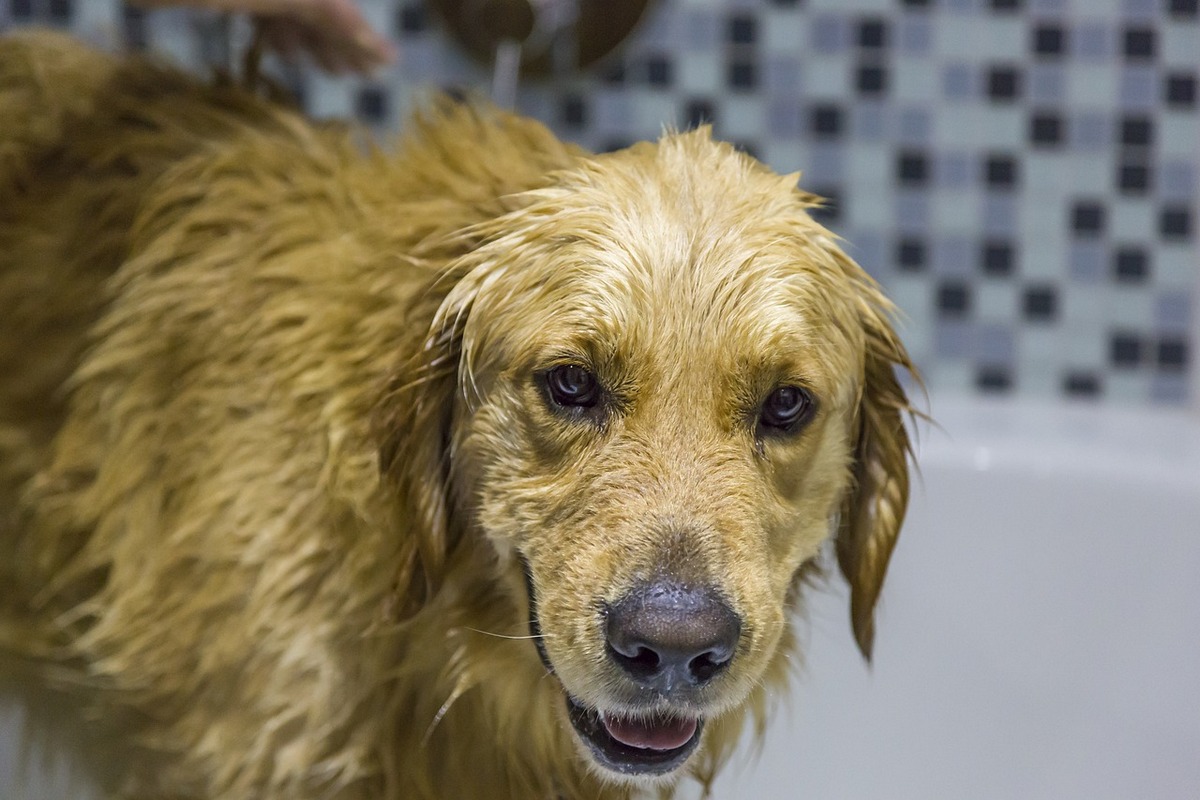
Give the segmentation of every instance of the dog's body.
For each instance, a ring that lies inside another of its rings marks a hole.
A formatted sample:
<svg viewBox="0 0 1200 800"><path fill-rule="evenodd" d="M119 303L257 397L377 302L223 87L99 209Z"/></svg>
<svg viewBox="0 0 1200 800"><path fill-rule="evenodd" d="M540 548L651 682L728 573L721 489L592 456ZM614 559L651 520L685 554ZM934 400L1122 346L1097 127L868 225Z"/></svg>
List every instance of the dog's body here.
<svg viewBox="0 0 1200 800"><path fill-rule="evenodd" d="M527 120L446 105L391 157L368 151L346 130L319 127L234 87L207 87L143 61L105 57L57 36L37 33L0 43L0 634L0 647L86 707L123 749L113 791L125 798L617 798L671 792L671 777L687 772L706 781L789 669L788 617L800 581L832 530L853 591L855 634L869 651L872 611L907 497L904 397L891 371L908 360L886 324L887 302L806 213L810 197L698 131L606 156L585 155Z"/></svg>

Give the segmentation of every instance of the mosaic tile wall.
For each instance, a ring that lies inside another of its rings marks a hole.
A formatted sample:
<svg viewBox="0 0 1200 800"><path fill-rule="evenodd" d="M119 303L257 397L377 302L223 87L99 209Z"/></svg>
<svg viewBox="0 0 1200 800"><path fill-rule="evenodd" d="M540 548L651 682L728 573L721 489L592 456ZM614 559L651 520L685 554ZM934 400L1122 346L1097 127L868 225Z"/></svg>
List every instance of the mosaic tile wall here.
<svg viewBox="0 0 1200 800"><path fill-rule="evenodd" d="M1070 397L1111 402L1200 406L1200 7L1191 0L660 0L624 50L591 76L522 87L518 105L566 137L603 150L702 121L781 171L803 170L805 186L830 198L826 222L848 240L852 254L884 283L907 317L904 336L932 390ZM430 14L416 0L362 0L373 23L396 38L403 55L397 66L371 79L340 79L288 68L280 73L318 115L356 115L382 132L393 129L433 86L486 89L491 77L448 45ZM138 12L114 0L0 0L0 27L36 23L65 27L94 42L156 48L197 69L227 57L230 30L220 18L179 11Z"/></svg>

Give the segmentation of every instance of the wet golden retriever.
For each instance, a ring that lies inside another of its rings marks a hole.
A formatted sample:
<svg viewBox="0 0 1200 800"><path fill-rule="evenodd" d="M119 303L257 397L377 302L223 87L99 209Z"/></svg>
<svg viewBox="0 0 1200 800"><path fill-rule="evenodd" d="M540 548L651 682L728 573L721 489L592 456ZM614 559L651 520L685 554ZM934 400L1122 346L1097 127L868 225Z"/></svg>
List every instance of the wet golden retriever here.
<svg viewBox="0 0 1200 800"><path fill-rule="evenodd" d="M0 552L4 570L0 641L36 677L77 699L98 741L110 748L111 792L126 799L611 798L669 796L684 775L706 782L785 681L794 653L789 627L801 586L830 538L852 589L852 627L864 654L872 647L872 613L907 502L906 398L894 370L910 367L879 290L809 215L815 199L702 129L596 156L562 143L531 120L443 102L391 154L372 149L353 129L318 125L235 86L209 85L142 60L112 58L46 33L19 35L0 44Z"/></svg>

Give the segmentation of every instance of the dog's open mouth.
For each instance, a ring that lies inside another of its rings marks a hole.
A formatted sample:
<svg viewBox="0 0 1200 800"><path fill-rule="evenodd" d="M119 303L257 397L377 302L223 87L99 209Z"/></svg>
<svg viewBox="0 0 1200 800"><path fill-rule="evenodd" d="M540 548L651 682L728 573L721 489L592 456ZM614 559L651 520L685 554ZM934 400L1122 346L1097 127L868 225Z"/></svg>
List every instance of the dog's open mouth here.
<svg viewBox="0 0 1200 800"><path fill-rule="evenodd" d="M654 775L667 773L682 765L697 747L704 722L701 718L660 715L644 719L627 715L609 714L586 708L567 695L567 703L569 719L582 740L589 748L599 764L609 769L626 774Z"/></svg>

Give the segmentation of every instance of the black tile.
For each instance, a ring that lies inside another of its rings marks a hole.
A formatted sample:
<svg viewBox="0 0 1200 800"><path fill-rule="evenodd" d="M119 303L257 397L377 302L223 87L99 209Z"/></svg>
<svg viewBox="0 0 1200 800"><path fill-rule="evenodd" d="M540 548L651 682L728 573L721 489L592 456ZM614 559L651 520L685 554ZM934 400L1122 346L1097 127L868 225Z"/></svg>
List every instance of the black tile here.
<svg viewBox="0 0 1200 800"><path fill-rule="evenodd" d="M567 127L578 128L585 126L588 120L588 106L582 95L570 94L562 97L561 108L561 120Z"/></svg>
<svg viewBox="0 0 1200 800"><path fill-rule="evenodd" d="M975 384L977 389L982 392L992 394L1010 392L1014 387L1014 383L1011 368L1004 366L981 366L976 373Z"/></svg>
<svg viewBox="0 0 1200 800"><path fill-rule="evenodd" d="M823 139L835 139L840 137L844 128L842 108L833 104L820 104L812 107L810 114L810 129L814 138Z"/></svg>
<svg viewBox="0 0 1200 800"><path fill-rule="evenodd" d="M1183 371L1189 364L1189 350L1187 341L1181 338L1164 338L1158 342L1156 357L1157 364L1160 369L1170 371Z"/></svg>
<svg viewBox="0 0 1200 800"><path fill-rule="evenodd" d="M599 75L599 78L601 82L610 86L619 86L625 84L627 77L626 65L622 59L617 59L612 61L603 68Z"/></svg>
<svg viewBox="0 0 1200 800"><path fill-rule="evenodd" d="M1138 367L1143 363L1145 347L1141 337L1136 334L1127 332L1118 332L1111 335L1109 348L1110 360L1111 365L1115 367L1128 368Z"/></svg>
<svg viewBox="0 0 1200 800"><path fill-rule="evenodd" d="M1156 51L1156 37L1153 28L1131 27L1125 29L1123 36L1123 51L1126 58L1133 60L1141 60L1154 59Z"/></svg>
<svg viewBox="0 0 1200 800"><path fill-rule="evenodd" d="M858 26L858 43L860 47L870 49L885 48L888 43L888 29L886 21L881 18L869 17L861 20Z"/></svg>
<svg viewBox="0 0 1200 800"><path fill-rule="evenodd" d="M1192 234L1191 212L1186 205L1167 205L1160 210L1159 221L1159 232L1162 239L1177 240L1187 240L1191 238Z"/></svg>
<svg viewBox="0 0 1200 800"><path fill-rule="evenodd" d="M1149 191L1151 182L1150 169L1143 163L1124 163L1117 166L1117 183L1119 191L1124 194L1143 194Z"/></svg>
<svg viewBox="0 0 1200 800"><path fill-rule="evenodd" d="M399 8L396 19L396 27L400 35L415 35L425 32L429 27L429 19L424 3L418 2L410 2Z"/></svg>
<svg viewBox="0 0 1200 800"><path fill-rule="evenodd" d="M1197 80L1195 75L1183 72L1175 72L1167 75L1165 79L1164 92L1164 100L1169 107L1182 108L1191 108L1195 106L1197 101Z"/></svg>
<svg viewBox="0 0 1200 800"><path fill-rule="evenodd" d="M757 19L754 15L746 13L732 15L728 20L727 35L730 42L734 44L754 44L758 38Z"/></svg>
<svg viewBox="0 0 1200 800"><path fill-rule="evenodd" d="M993 66L987 72L987 95L993 102L1006 102L1018 99L1021 93L1021 73L1017 68L1010 66Z"/></svg>
<svg viewBox="0 0 1200 800"><path fill-rule="evenodd" d="M631 146L634 143L628 139L616 137L616 138L607 139L599 148L598 152L603 153L611 153L623 150Z"/></svg>
<svg viewBox="0 0 1200 800"><path fill-rule="evenodd" d="M1057 56L1062 55L1065 49L1065 32L1061 25L1054 24L1045 24L1037 26L1033 31L1032 40L1032 49L1035 54L1041 56Z"/></svg>
<svg viewBox="0 0 1200 800"><path fill-rule="evenodd" d="M843 218L842 193L837 187L820 187L812 189L813 193L822 199L821 205L809 211L811 217L824 225L834 225Z"/></svg>
<svg viewBox="0 0 1200 800"><path fill-rule="evenodd" d="M926 185L929 177L929 161L925 153L916 151L901 151L896 158L896 180L898 184L909 187Z"/></svg>
<svg viewBox="0 0 1200 800"><path fill-rule="evenodd" d="M759 78L757 64L751 61L743 60L735 60L728 65L727 76L728 85L731 89L743 91L753 90L757 87Z"/></svg>
<svg viewBox="0 0 1200 800"><path fill-rule="evenodd" d="M1018 162L1014 157L1007 155L991 155L986 158L984 174L985 182L989 189L998 190L1015 188L1019 180L1019 173Z"/></svg>
<svg viewBox="0 0 1200 800"><path fill-rule="evenodd" d="M22 22L29 21L33 19L35 12L33 0L10 0L9 5L11 18L15 21Z"/></svg>
<svg viewBox="0 0 1200 800"><path fill-rule="evenodd" d="M1013 245L1007 241L992 240L983 243L980 253L980 261L981 271L987 276L1000 278L1009 277L1014 274L1016 267L1016 257Z"/></svg>
<svg viewBox="0 0 1200 800"><path fill-rule="evenodd" d="M856 68L855 77L855 85L859 95L876 96L883 95L887 89L887 72L881 65L860 65Z"/></svg>
<svg viewBox="0 0 1200 800"><path fill-rule="evenodd" d="M455 103L462 105L467 105L473 102L474 92L469 86L458 83L448 83L439 87L440 92Z"/></svg>
<svg viewBox="0 0 1200 800"><path fill-rule="evenodd" d="M758 144L754 142L745 140L739 140L731 142L737 150L757 160L761 160L760 149Z"/></svg>
<svg viewBox="0 0 1200 800"><path fill-rule="evenodd" d="M670 88L673 83L674 71L672 62L666 56L652 56L646 59L646 78L649 85L656 88Z"/></svg>
<svg viewBox="0 0 1200 800"><path fill-rule="evenodd" d="M907 272L919 272L925 269L927 262L927 249L924 241L914 237L905 237L896 242L895 249L895 259L900 270Z"/></svg>
<svg viewBox="0 0 1200 800"><path fill-rule="evenodd" d="M932 4L932 0L901 0L901 5L906 8L917 9L922 9L929 8Z"/></svg>
<svg viewBox="0 0 1200 800"><path fill-rule="evenodd" d="M360 89L357 95L355 105L355 111L358 118L370 123L381 123L385 121L388 113L388 98L386 92L381 87L367 86Z"/></svg>
<svg viewBox="0 0 1200 800"><path fill-rule="evenodd" d="M971 303L971 294L969 285L956 282L946 282L937 288L936 304L939 316L946 318L961 318L966 316L970 313Z"/></svg>
<svg viewBox="0 0 1200 800"><path fill-rule="evenodd" d="M60 25L66 25L70 23L73 17L74 11L74 0L47 0L47 15L51 22Z"/></svg>
<svg viewBox="0 0 1200 800"><path fill-rule="evenodd" d="M1132 246L1126 246L1117 249L1113 256L1113 278L1120 283L1140 284L1148 281L1150 274L1150 259L1147 251L1141 248Z"/></svg>
<svg viewBox="0 0 1200 800"><path fill-rule="evenodd" d="M1020 10L1022 6L1022 0L990 0L989 5L992 11L1001 12L1012 12Z"/></svg>
<svg viewBox="0 0 1200 800"><path fill-rule="evenodd" d="M1120 134L1120 141L1123 146L1149 146L1153 144L1154 136L1154 129L1153 122L1149 117L1141 116L1128 116L1121 119Z"/></svg>
<svg viewBox="0 0 1200 800"><path fill-rule="evenodd" d="M122 8L122 23L125 45L136 50L144 50L147 46L149 37L145 13L142 9L126 5Z"/></svg>
<svg viewBox="0 0 1200 800"><path fill-rule="evenodd" d="M1078 235L1098 235L1104 232L1106 221L1106 213L1105 208L1100 202L1083 200L1075 203L1071 211L1071 229Z"/></svg>
<svg viewBox="0 0 1200 800"><path fill-rule="evenodd" d="M1061 144L1063 140L1063 133L1064 125L1062 117L1056 113L1043 111L1034 113L1030 118L1029 129L1029 135L1030 143L1035 146L1049 146Z"/></svg>
<svg viewBox="0 0 1200 800"><path fill-rule="evenodd" d="M1195 19L1200 16L1200 0L1168 0L1168 10L1172 17L1187 19Z"/></svg>
<svg viewBox="0 0 1200 800"><path fill-rule="evenodd" d="M1026 289L1023 295L1022 304L1023 315L1026 320L1038 322L1050 322L1056 320L1058 313L1058 293L1055 287L1049 286L1034 286Z"/></svg>
<svg viewBox="0 0 1200 800"><path fill-rule="evenodd" d="M1063 385L1063 391L1067 396L1077 398L1098 398L1102 393L1102 385L1099 377L1092 372L1080 371L1073 371L1064 376Z"/></svg>
<svg viewBox="0 0 1200 800"><path fill-rule="evenodd" d="M713 124L716 120L715 104L712 100L698 98L687 101L684 111L684 116L688 128L695 128L705 124Z"/></svg>

